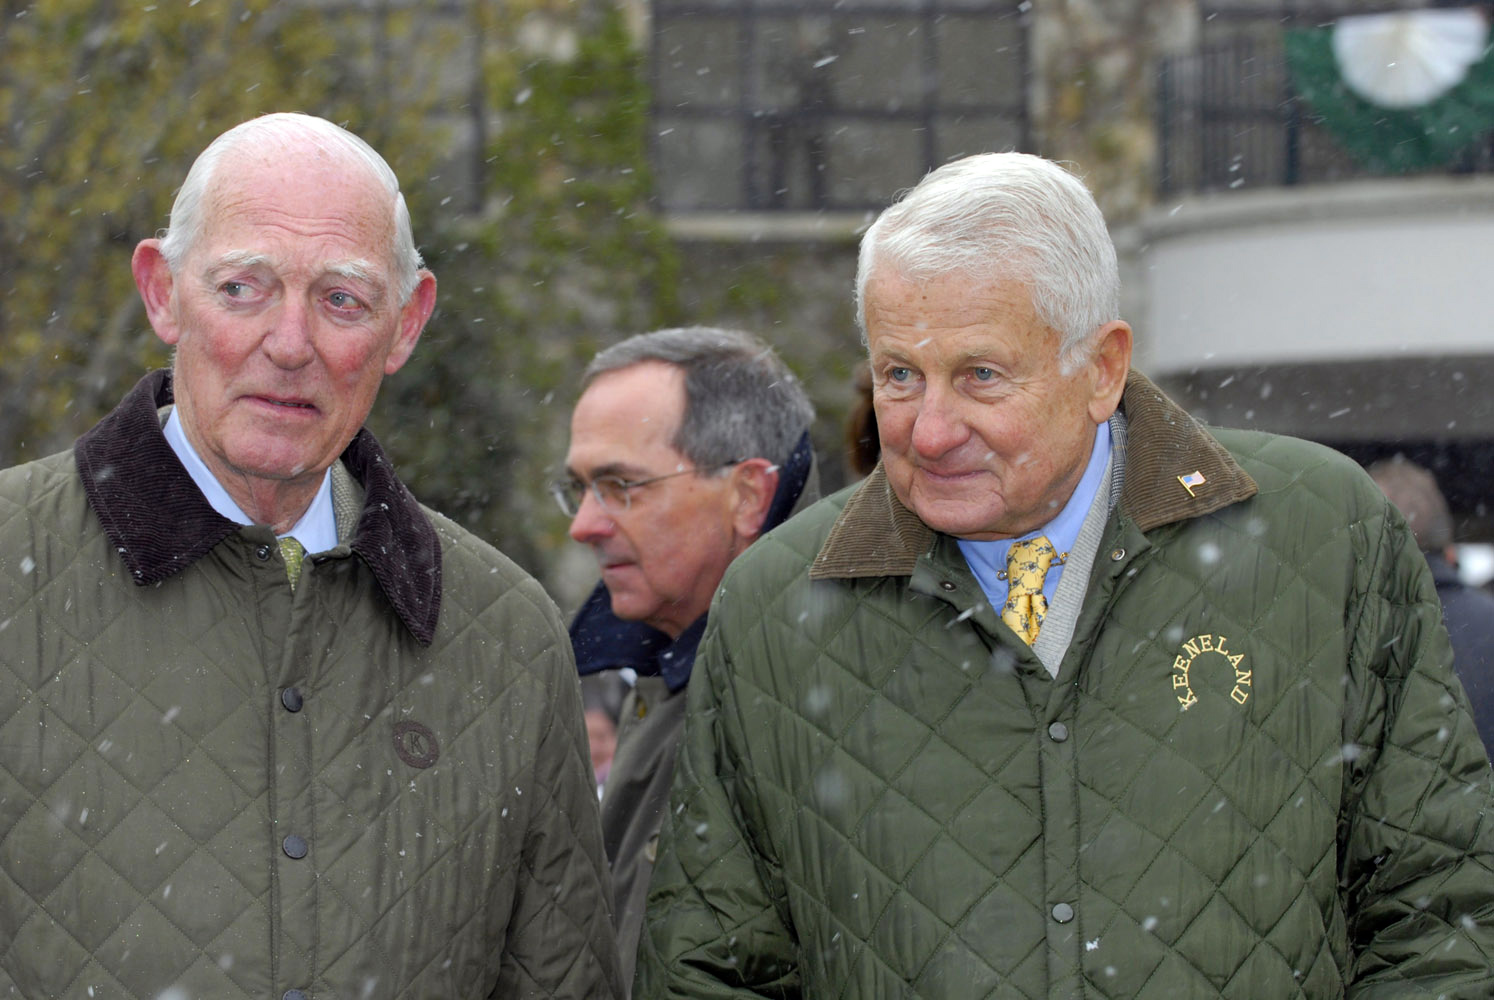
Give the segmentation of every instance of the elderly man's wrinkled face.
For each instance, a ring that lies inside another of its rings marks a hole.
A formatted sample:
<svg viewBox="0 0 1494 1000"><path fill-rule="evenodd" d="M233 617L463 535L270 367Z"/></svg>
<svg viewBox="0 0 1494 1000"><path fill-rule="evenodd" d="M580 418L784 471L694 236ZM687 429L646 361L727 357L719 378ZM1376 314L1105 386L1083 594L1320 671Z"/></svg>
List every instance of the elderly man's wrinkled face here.
<svg viewBox="0 0 1494 1000"><path fill-rule="evenodd" d="M672 445L685 408L684 372L674 365L650 361L601 374L586 388L573 411L567 470L578 482L589 483L605 475L631 482L668 475L672 476L628 491L627 509L605 509L591 490L586 491L568 532L574 540L590 546L596 555L614 614L623 619L641 621L675 637L708 610L712 594L730 562L747 544L738 524L738 472L670 475L694 468L694 464Z"/></svg>
<svg viewBox="0 0 1494 1000"><path fill-rule="evenodd" d="M1082 477L1099 422L1108 419L1118 404L1130 355L1130 329L1118 321L1101 328L1093 355L1068 375L1059 370L1059 335L1038 320L1025 287L1013 282L978 282L957 274L915 284L889 270L873 274L865 292L866 326L884 468L897 498L932 528L958 537L982 541L1019 536L1045 524L1060 512Z"/></svg>
<svg viewBox="0 0 1494 1000"><path fill-rule="evenodd" d="M365 421L383 376L394 372L407 360L434 301L434 280L426 273L408 305L400 304L391 250L394 224L391 198L367 169L349 158L308 149L303 156L277 151L231 154L219 167L205 196L203 227L174 276L157 261L146 283L164 282L152 321L162 339L175 347L175 398L183 426L194 447L231 494L255 490L255 481L317 481Z"/></svg>

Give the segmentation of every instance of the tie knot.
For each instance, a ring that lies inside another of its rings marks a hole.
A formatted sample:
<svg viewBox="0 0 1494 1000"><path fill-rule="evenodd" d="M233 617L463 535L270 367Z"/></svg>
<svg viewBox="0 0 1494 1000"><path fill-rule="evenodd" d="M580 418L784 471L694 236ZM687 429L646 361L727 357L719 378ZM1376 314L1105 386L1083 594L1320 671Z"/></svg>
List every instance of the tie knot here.
<svg viewBox="0 0 1494 1000"><path fill-rule="evenodd" d="M1043 588L1047 571L1058 555L1046 536L1038 536L1031 539L1015 543L1009 547L1007 559L1008 597L1002 612L1002 618L1029 646L1035 641L1047 611L1047 602L1043 595Z"/></svg>
<svg viewBox="0 0 1494 1000"><path fill-rule="evenodd" d="M293 590L298 582L304 560L305 550L299 541L292 536L283 536L278 539L278 544L285 564L287 576Z"/></svg>
<svg viewBox="0 0 1494 1000"><path fill-rule="evenodd" d="M1007 559L1007 571L1010 591L1025 593L1040 592L1047 572L1056 557L1056 551L1045 535L1015 543L1009 549Z"/></svg>

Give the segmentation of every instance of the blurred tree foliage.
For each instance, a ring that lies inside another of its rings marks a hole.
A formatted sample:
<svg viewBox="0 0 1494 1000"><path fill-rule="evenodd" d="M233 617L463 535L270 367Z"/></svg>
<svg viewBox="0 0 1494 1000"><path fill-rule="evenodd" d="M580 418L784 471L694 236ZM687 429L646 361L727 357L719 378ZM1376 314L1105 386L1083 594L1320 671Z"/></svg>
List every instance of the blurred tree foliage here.
<svg viewBox="0 0 1494 1000"><path fill-rule="evenodd" d="M168 362L166 351L148 328L128 271L132 247L164 226L172 198L192 160L215 135L244 119L273 110L304 110L344 124L379 148L401 177L422 251L439 280L438 309L412 362L387 384L370 422L419 495L540 572L565 525L549 505L543 487L563 449L575 375L601 342L677 319L677 266L671 245L644 209L648 188L644 133L647 104L638 58L617 11L603 0L471 0L434 5L316 0L207 0L192 4L120 5L104 0L0 1L0 432L0 466L63 448L112 406L146 369Z"/></svg>

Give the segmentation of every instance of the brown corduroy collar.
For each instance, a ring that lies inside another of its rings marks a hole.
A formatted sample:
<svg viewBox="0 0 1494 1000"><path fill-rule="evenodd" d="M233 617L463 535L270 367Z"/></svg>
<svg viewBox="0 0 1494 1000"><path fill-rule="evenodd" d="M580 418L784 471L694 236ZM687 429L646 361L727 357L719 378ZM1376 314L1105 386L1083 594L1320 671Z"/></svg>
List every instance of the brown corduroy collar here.
<svg viewBox="0 0 1494 1000"><path fill-rule="evenodd" d="M113 411L80 438L74 447L75 461L90 504L135 582L144 586L157 583L185 569L240 527L214 510L192 480L161 431L158 409L173 402L170 372L162 370L147 374ZM435 530L415 499L399 479L371 432L361 429L339 459L367 494L349 546L368 566L406 627L422 645L431 644L439 616L441 592L441 549Z"/></svg>
<svg viewBox="0 0 1494 1000"><path fill-rule="evenodd" d="M1139 372L1129 372L1121 404L1128 423L1126 458L1120 508L1141 531L1205 515L1253 496L1258 491L1255 482L1202 426ZM898 500L880 463L849 499L810 569L813 580L911 575L919 557L929 551L937 534Z"/></svg>

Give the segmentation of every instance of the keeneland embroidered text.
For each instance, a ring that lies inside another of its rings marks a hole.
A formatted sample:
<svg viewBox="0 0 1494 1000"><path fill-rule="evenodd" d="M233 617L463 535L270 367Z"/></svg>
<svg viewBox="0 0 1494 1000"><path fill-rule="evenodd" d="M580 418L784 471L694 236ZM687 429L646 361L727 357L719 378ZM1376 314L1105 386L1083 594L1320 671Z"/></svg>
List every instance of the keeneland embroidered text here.
<svg viewBox="0 0 1494 1000"><path fill-rule="evenodd" d="M1182 710L1186 711L1199 700L1191 684L1192 671L1197 660L1201 668L1218 669L1211 661L1215 658L1204 654L1216 654L1233 674L1233 685L1229 693L1230 699L1243 706L1251 695L1252 671L1243 668L1244 655L1231 652L1228 648L1228 638L1222 635L1201 634L1185 641L1172 666L1172 685Z"/></svg>

